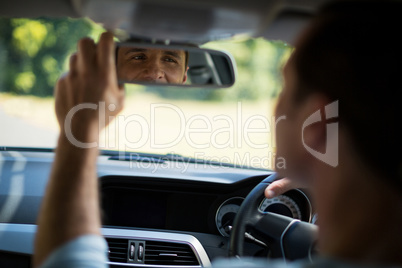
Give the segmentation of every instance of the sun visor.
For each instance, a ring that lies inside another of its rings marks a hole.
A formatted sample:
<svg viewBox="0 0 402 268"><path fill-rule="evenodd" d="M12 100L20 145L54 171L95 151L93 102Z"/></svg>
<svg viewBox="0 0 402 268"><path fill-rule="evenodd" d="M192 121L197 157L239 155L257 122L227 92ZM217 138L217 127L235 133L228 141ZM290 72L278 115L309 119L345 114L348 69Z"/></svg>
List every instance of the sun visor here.
<svg viewBox="0 0 402 268"><path fill-rule="evenodd" d="M191 1L185 0L158 1L154 0L72 0L73 5L78 13L83 17L87 17L109 29L120 29L131 35L140 36L161 40L173 40L177 42L188 42L201 44L209 41L230 38L236 35L242 35L257 36L262 33L280 10L283 4L282 0L263 1L257 0L240 1L236 0L227 1L207 0L195 0Z"/></svg>

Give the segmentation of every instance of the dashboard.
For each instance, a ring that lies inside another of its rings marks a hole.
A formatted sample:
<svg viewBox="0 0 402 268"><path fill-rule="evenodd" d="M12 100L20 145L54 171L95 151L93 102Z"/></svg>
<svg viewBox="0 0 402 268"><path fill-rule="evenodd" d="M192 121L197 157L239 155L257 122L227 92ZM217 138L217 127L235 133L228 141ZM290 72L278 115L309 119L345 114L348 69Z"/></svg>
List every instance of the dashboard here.
<svg viewBox="0 0 402 268"><path fill-rule="evenodd" d="M112 226L169 230L204 233L229 237L234 218L243 200L256 184L262 180L265 176L252 177L231 186L214 183L208 183L174 180L168 180L161 178L153 178L108 176L101 178L101 188L103 219L103 226ZM311 222L311 204L306 194L300 190L293 190L276 198L270 199L263 199L260 206L260 211L277 213L297 219Z"/></svg>
<svg viewBox="0 0 402 268"><path fill-rule="evenodd" d="M101 178L101 186L103 221L104 226L110 228L132 228L136 230L161 231L165 234L177 233L191 235L201 242L210 260L219 257L225 257L227 253L230 235L234 219L244 199L257 184L267 176L263 175L249 177L232 184L225 184L209 182L160 178L109 176ZM302 190L296 189L272 199L262 199L259 209L263 212L277 213L303 221L311 222L313 213L309 197ZM115 237L108 240L110 245L116 243L123 243L125 250L130 247L149 251L149 245L153 246L155 240L143 242L142 238L134 240L123 239L116 242ZM260 244L249 241L246 246L247 254L253 256L263 256L267 254L267 249ZM109 258L112 260L111 264L122 263L130 263L130 259ZM176 263L171 263L169 258L164 258L157 263L160 264L178 265ZM166 256L173 254L177 259L181 256L169 250ZM179 243L182 247L188 244L185 240ZM131 260L136 258L133 252Z"/></svg>
<svg viewBox="0 0 402 268"><path fill-rule="evenodd" d="M134 168L127 161L116 161L112 156L100 155L98 161L98 173L101 197L103 234L109 245L109 263L111 267L208 267L215 258L227 257L231 230L234 218L244 199L255 186L273 172L265 170L245 169L225 167L211 167L189 164L184 172L177 164L171 166L154 163L146 167ZM36 219L44 192L54 155L52 152L22 152L1 152L1 168L0 207L4 207L13 198L10 189L17 174L19 180L24 182L15 212L8 218L2 218L0 222L0 263L8 260L8 267L29 267L36 225ZM270 200L262 199L259 209L264 212L280 213L304 221L311 222L313 211L308 193L297 189ZM245 250L246 254L252 256L267 256L269 249L262 245L246 239ZM16 172L15 166L21 166L24 162L24 169ZM28 266L15 264L24 260Z"/></svg>

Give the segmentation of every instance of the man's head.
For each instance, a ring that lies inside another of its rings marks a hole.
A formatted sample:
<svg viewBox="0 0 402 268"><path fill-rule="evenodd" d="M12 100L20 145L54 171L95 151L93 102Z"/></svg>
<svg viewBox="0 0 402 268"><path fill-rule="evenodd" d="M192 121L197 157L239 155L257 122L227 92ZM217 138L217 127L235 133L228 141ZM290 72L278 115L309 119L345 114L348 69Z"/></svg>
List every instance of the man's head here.
<svg viewBox="0 0 402 268"><path fill-rule="evenodd" d="M400 32L402 3L394 1L339 1L324 7L296 43L295 51L284 70L285 85L277 107L277 116L285 114L288 119L278 123L278 132L277 137L278 155L287 158L287 168L295 170L305 170L305 160L309 154L300 142L303 136L312 148L317 139L309 140L308 129L303 129L303 123L314 109L319 110L332 102L338 101L339 109L339 130L348 134L355 150L366 164L389 179L395 185L401 186L401 159L400 154L402 133L399 129L401 111L397 108L399 104L398 93L402 88L402 80L399 73L402 60L402 51L397 46ZM321 118L326 118L325 110L321 109ZM320 122L325 126L328 122Z"/></svg>
<svg viewBox="0 0 402 268"><path fill-rule="evenodd" d="M183 84L187 81L188 59L188 53L183 50L160 49L137 47L119 47L116 54L117 62L117 72L119 80L158 83L164 83Z"/></svg>

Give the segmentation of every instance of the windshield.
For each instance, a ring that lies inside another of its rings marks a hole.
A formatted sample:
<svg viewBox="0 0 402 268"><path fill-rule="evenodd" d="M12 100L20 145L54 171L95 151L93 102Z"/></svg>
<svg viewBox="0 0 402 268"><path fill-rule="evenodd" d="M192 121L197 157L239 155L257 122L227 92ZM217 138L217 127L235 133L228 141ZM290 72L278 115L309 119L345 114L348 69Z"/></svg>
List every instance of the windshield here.
<svg viewBox="0 0 402 268"><path fill-rule="evenodd" d="M270 42L263 39L238 39L237 40L206 43L203 47L228 51L235 58L237 71L236 83L232 87L223 89L157 87L147 87L139 85L126 85L126 100L124 110L106 130L102 132L99 147L104 150L153 153L158 154L179 154L183 156L269 169L273 168L275 153L274 133L275 129L275 120L273 113L276 98L281 88L281 68L293 49L283 42ZM86 35L96 40L104 29L86 19L14 19L2 18L0 22L0 146L11 147L55 148L59 130L54 111L53 89L58 77L68 70L68 56L75 51L77 41Z"/></svg>

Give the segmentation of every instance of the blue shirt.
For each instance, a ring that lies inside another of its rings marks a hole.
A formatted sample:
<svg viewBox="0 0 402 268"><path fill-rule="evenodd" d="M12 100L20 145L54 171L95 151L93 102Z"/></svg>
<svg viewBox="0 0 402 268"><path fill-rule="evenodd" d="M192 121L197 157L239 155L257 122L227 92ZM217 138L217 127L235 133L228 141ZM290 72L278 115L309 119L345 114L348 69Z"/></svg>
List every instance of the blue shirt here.
<svg viewBox="0 0 402 268"><path fill-rule="evenodd" d="M50 255L44 262L40 268L55 268L53 267L62 268L108 268L107 260L108 262L108 247L106 242L104 238L100 236L96 235L85 235L77 238L65 244L53 251Z"/></svg>

